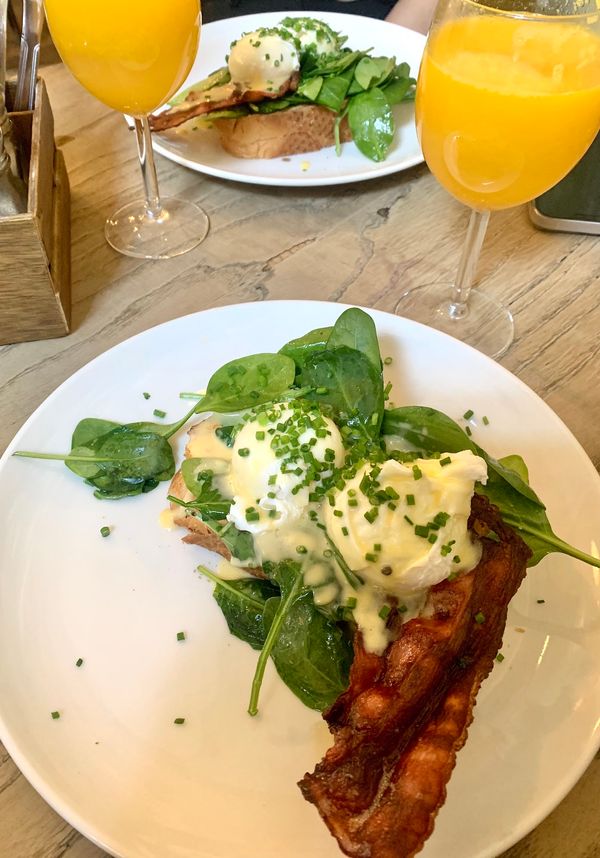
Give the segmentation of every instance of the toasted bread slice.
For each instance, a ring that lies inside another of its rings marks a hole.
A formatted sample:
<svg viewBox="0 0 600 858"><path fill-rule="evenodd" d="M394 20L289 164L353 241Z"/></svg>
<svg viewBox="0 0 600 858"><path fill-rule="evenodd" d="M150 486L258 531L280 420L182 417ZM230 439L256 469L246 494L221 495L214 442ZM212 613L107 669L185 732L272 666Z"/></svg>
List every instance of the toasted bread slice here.
<svg viewBox="0 0 600 858"><path fill-rule="evenodd" d="M217 119L212 123L219 133L221 144L226 151L237 157L251 159L267 159L315 151L335 144L334 130L337 114L327 108L316 105L299 105L287 109L267 114L255 114L232 119ZM349 142L352 138L346 119L340 124L340 142Z"/></svg>
<svg viewBox="0 0 600 858"><path fill-rule="evenodd" d="M172 522L176 525L185 529L189 532L181 539L185 543L197 545L220 555L228 561L232 559L231 553L223 541L199 518L191 514L184 508L175 503L171 502L170 507L173 512ZM181 471L177 471L171 481L168 494L185 501L190 501L193 497L186 486ZM244 571L259 577L266 577L260 567L240 567L240 572ZM189 443L185 451L186 459L191 456ZM193 439L195 427L192 427L189 433ZM197 455L197 449L193 452Z"/></svg>

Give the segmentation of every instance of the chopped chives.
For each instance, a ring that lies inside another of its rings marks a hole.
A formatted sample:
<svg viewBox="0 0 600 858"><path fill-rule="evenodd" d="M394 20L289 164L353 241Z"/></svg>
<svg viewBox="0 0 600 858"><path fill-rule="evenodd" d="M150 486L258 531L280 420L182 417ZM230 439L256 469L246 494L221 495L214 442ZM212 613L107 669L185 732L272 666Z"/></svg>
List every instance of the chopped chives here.
<svg viewBox="0 0 600 858"><path fill-rule="evenodd" d="M414 480L418 480L422 478L422 472L418 466L417 465L413 465L412 469Z"/></svg>
<svg viewBox="0 0 600 858"><path fill-rule="evenodd" d="M82 658L78 658L75 664L76 667L78 667L82 666L83 662L83 660Z"/></svg>
<svg viewBox="0 0 600 858"><path fill-rule="evenodd" d="M150 398L151 394L148 392L143 392L143 395L144 399L148 400Z"/></svg>
<svg viewBox="0 0 600 858"><path fill-rule="evenodd" d="M109 526L104 526L100 528L100 533L102 537L108 537L110 534L111 530Z"/></svg>
<svg viewBox="0 0 600 858"><path fill-rule="evenodd" d="M387 504L387 505L390 510L395 511L397 507L397 505L391 501Z"/></svg>
<svg viewBox="0 0 600 858"><path fill-rule="evenodd" d="M245 447L244 448L240 448L238 451L238 455L243 458L250 456L250 452L249 448Z"/></svg>
<svg viewBox="0 0 600 858"><path fill-rule="evenodd" d="M474 619L476 623L482 625L485 621L485 616L483 612L480 611L475 614Z"/></svg>
<svg viewBox="0 0 600 858"><path fill-rule="evenodd" d="M166 417L166 412L162 410L158 409L154 409L153 414L156 417L161 419Z"/></svg>
<svg viewBox="0 0 600 858"><path fill-rule="evenodd" d="M371 524L373 524L378 515L378 511L377 507L372 507L371 509L364 513L364 518Z"/></svg>
<svg viewBox="0 0 600 858"><path fill-rule="evenodd" d="M387 356L384 360L383 363L388 366L392 364L393 360L391 356Z"/></svg>
<svg viewBox="0 0 600 858"><path fill-rule="evenodd" d="M382 545L379 543L375 543L373 547L373 550L376 552L381 552L382 548Z"/></svg>
<svg viewBox="0 0 600 858"><path fill-rule="evenodd" d="M404 515L404 520L413 527L414 523L412 519L407 515Z"/></svg>
<svg viewBox="0 0 600 858"><path fill-rule="evenodd" d="M406 502L408 506L416 505L415 504L415 496L412 494L408 494L406 497Z"/></svg>
<svg viewBox="0 0 600 858"><path fill-rule="evenodd" d="M537 599L537 604L544 604L545 602L545 600L543 599Z"/></svg>
<svg viewBox="0 0 600 858"><path fill-rule="evenodd" d="M318 387L320 388L316 388L315 393L319 395L325 395L329 392L327 387Z"/></svg>
<svg viewBox="0 0 600 858"><path fill-rule="evenodd" d="M461 559L459 555L455 555L453 558L453 562L456 564L460 563L461 561Z"/></svg>
<svg viewBox="0 0 600 858"><path fill-rule="evenodd" d="M472 436L472 432L471 428L467 425L466 427L465 425L465 430L466 434L470 437Z"/></svg>
<svg viewBox="0 0 600 858"><path fill-rule="evenodd" d="M393 487L389 486L385 488L385 495L392 500L398 500L400 496L399 495L397 491L393 488Z"/></svg>
<svg viewBox="0 0 600 858"><path fill-rule="evenodd" d="M53 720L56 720L60 718L60 714L58 711L54 711L50 713Z"/></svg>
<svg viewBox="0 0 600 858"><path fill-rule="evenodd" d="M369 552L368 551L365 555L365 560L367 560L367 562L376 562L377 560L377 555L373 553Z"/></svg>
<svg viewBox="0 0 600 858"><path fill-rule="evenodd" d="M181 631L177 633L176 637L177 641L181 641L185 640L186 637L185 632Z"/></svg>
<svg viewBox="0 0 600 858"><path fill-rule="evenodd" d="M402 604L397 609L399 613L404 613L408 611L408 607L404 604Z"/></svg>
<svg viewBox="0 0 600 858"><path fill-rule="evenodd" d="M302 554L302 555L307 553L307 549L306 546L302 545L298 545L297 547L296 545L296 551L298 554Z"/></svg>
<svg viewBox="0 0 600 858"><path fill-rule="evenodd" d="M427 526L419 525L415 525L414 530L416 535L420 537L428 538L429 534L429 529Z"/></svg>
<svg viewBox="0 0 600 858"><path fill-rule="evenodd" d="M437 540L438 536L434 533L430 533L428 537L428 541L430 544L434 544Z"/></svg>
<svg viewBox="0 0 600 858"><path fill-rule="evenodd" d="M342 517L343 515L343 511L338 509L334 509L333 511L333 515L337 517Z"/></svg>
<svg viewBox="0 0 600 858"><path fill-rule="evenodd" d="M174 719L174 724L179 725L183 725L185 722L185 718L181 717L178 717Z"/></svg>
<svg viewBox="0 0 600 858"><path fill-rule="evenodd" d="M463 418L466 420L470 420L474 415L474 410L470 409L463 414Z"/></svg>
<svg viewBox="0 0 600 858"><path fill-rule="evenodd" d="M274 474L268 477L268 485L271 486L276 484L277 476L278 475Z"/></svg>
<svg viewBox="0 0 600 858"><path fill-rule="evenodd" d="M452 461L450 456L447 456L439 460L439 463L441 467L443 467L449 465Z"/></svg>
<svg viewBox="0 0 600 858"><path fill-rule="evenodd" d="M348 501L348 506L353 508L358 506L358 500L355 498L350 498Z"/></svg>
<svg viewBox="0 0 600 858"><path fill-rule="evenodd" d="M347 600L345 607L346 607L350 609L354 609L357 605L357 601L356 597L349 597Z"/></svg>
<svg viewBox="0 0 600 858"><path fill-rule="evenodd" d="M386 604L380 609L379 613L379 617L384 620L386 620L390 613L391 609L390 605Z"/></svg>
<svg viewBox="0 0 600 858"><path fill-rule="evenodd" d="M342 529L341 529L344 536L348 536L349 532L347 527L343 526Z"/></svg>
<svg viewBox="0 0 600 858"><path fill-rule="evenodd" d="M504 660L505 656L500 652L499 651L495 657L495 660L500 663Z"/></svg>
<svg viewBox="0 0 600 858"><path fill-rule="evenodd" d="M257 440L264 440L265 438L265 432L262 430L257 430L255 434L256 441Z"/></svg>
<svg viewBox="0 0 600 858"><path fill-rule="evenodd" d="M484 415L482 418L482 421L485 426L489 425L489 421L490 422L488 417Z"/></svg>

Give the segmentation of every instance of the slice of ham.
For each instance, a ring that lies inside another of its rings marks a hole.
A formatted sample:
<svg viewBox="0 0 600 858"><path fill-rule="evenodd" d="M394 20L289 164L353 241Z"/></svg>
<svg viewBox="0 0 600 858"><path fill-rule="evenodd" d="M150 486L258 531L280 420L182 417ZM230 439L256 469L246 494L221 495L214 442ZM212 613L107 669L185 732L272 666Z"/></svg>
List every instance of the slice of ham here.
<svg viewBox="0 0 600 858"><path fill-rule="evenodd" d="M297 89L299 81L299 73L295 72L290 77L278 90L270 92L257 90L250 90L242 91L232 83L219 86L201 93L191 90L185 101L157 114L150 114L149 121L151 131L158 132L177 127L193 118L207 114L213 111L222 110L247 103L254 103L270 99L281 98L289 92L293 92Z"/></svg>
<svg viewBox="0 0 600 858"><path fill-rule="evenodd" d="M465 742L479 685L489 673L502 641L508 604L523 579L530 551L518 535L504 525L496 508L478 495L473 497L470 528L481 535L493 531L492 538L482 537L482 557L474 571L431 588L423 615L400 626L397 636L381 657L364 652L360 635L355 639L355 657L348 689L324 715L334 736L334 744L312 774L306 774L299 784L305 798L315 805L345 854L359 858L411 858L420 850L433 829L435 817L444 800L457 752Z"/></svg>

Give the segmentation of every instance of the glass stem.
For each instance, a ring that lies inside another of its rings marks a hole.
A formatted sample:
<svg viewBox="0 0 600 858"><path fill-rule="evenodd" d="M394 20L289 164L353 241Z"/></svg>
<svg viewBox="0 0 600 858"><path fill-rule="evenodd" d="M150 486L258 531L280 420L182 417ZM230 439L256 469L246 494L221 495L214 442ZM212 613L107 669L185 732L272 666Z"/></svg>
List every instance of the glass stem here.
<svg viewBox="0 0 600 858"><path fill-rule="evenodd" d="M147 116L136 117L134 119L139 158L144 184L146 210L149 218L158 218L162 211L162 207L159 194L158 183L151 139L151 133Z"/></svg>
<svg viewBox="0 0 600 858"><path fill-rule="evenodd" d="M490 211L482 211L472 210L459 266L448 309L449 314L452 319L463 319L468 313L468 300L473 282L488 224L490 215Z"/></svg>

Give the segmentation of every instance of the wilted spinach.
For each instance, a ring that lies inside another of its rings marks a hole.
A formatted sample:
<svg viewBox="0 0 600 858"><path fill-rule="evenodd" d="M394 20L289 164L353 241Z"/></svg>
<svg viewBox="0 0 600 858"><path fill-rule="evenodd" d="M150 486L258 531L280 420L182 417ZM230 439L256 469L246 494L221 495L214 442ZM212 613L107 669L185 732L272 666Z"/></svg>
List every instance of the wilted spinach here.
<svg viewBox="0 0 600 858"><path fill-rule="evenodd" d="M484 495L499 508L503 521L517 531L533 552L529 565L534 566L547 554L554 552L563 553L600 568L600 560L577 549L555 535L548 520L544 505L527 482L527 469L521 457L509 456L498 460L492 457L480 447L448 416L434 409L417 406L410 406L386 411L382 428L383 434L398 435L426 454L470 450L485 459L488 466L488 481L485 486L478 484L475 491Z"/></svg>
<svg viewBox="0 0 600 858"><path fill-rule="evenodd" d="M256 715L258 711L258 700L268 657L272 657L279 675L292 691L309 707L323 711L347 688L349 668L352 660L351 645L339 626L316 609L311 591L304 587L301 565L294 561L284 561L279 563L265 563L264 569L269 578L279 586L282 595L266 600L263 617L267 634L257 663L248 710L249 714Z"/></svg>
<svg viewBox="0 0 600 858"><path fill-rule="evenodd" d="M226 620L230 633L252 646L253 649L260 650L264 647L267 631L263 619L264 610L268 599L279 596L279 590L271 581L255 578L245 578L229 581L224 581L205 567L199 565L198 570L215 584L213 595Z"/></svg>

